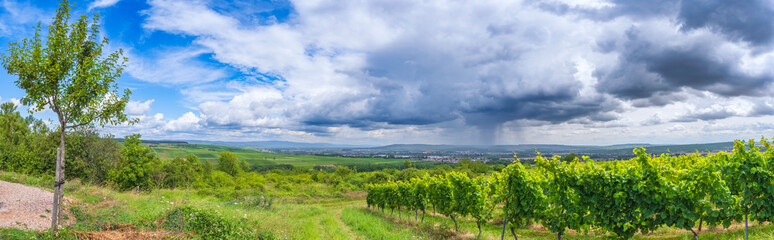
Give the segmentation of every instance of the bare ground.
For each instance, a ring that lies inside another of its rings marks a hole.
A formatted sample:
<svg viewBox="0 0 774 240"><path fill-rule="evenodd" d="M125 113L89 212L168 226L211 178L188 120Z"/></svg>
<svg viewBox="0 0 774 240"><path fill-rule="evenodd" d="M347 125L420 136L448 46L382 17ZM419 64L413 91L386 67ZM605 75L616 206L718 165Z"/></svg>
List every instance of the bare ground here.
<svg viewBox="0 0 774 240"><path fill-rule="evenodd" d="M0 203L5 203L5 210L0 211L0 228L12 228L42 230L50 228L51 222L51 213L53 197L53 193L48 191L33 187L25 186L21 184L0 181ZM65 198L65 205L62 209L67 209L69 199ZM73 218L70 218L69 222L73 222ZM65 210L65 215L70 214ZM65 221L65 224L69 221Z"/></svg>

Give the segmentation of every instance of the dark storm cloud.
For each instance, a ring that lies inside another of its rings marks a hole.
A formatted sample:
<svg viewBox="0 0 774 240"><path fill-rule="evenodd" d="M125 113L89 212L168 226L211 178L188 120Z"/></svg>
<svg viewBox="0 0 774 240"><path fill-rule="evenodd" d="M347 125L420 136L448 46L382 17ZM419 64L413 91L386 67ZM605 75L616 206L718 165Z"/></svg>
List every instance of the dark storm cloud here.
<svg viewBox="0 0 774 240"><path fill-rule="evenodd" d="M491 46L499 49L482 55L479 49L448 49L434 43L412 39L394 44L369 55L367 74L358 78L367 79L376 92L366 97L364 107L367 111L351 114L339 114L340 104L304 117L303 124L319 126L334 126L345 125L363 130L371 129L375 125L381 124L376 129L384 128L383 124L402 125L427 125L461 119L467 124L478 128L485 135L490 134L503 123L515 120L535 120L553 123L559 123L580 118L595 122L605 122L617 119L617 115L606 113L620 109L618 102L606 97L599 96L589 97L580 96L579 90L584 86L572 76L576 72L571 61L560 67L555 67L543 74L531 74L532 69L513 70L519 66L524 50L511 45ZM494 36L527 33L533 37L528 41L543 42L545 37L537 36L542 31L535 29L520 30L504 26L496 27L490 25L486 30Z"/></svg>
<svg viewBox="0 0 774 240"><path fill-rule="evenodd" d="M657 17L663 17L674 18L683 31L689 31L706 28L724 35L733 40L740 40L756 45L770 45L774 36L774 5L770 1L762 0L666 0L651 1L630 0L615 0L608 2L612 5L595 9L574 7L564 3L537 1L530 2L542 10L562 15L570 13L596 20L605 21L621 17L628 17L636 19L641 19Z"/></svg>
<svg viewBox="0 0 774 240"><path fill-rule="evenodd" d="M617 0L609 1L610 5L605 6L598 8L588 8L577 6L571 6L570 4L553 1L532 0L527 2L542 10L562 15L567 14L575 14L584 17L600 21L605 21L615 19L615 18L625 16L637 18L645 18L670 14L675 13L680 5L680 1L670 0L655 0L651 1L629 0Z"/></svg>
<svg viewBox="0 0 774 240"><path fill-rule="evenodd" d="M729 54L720 53L715 46L721 44L710 40L700 40L674 46L668 46L664 43L652 42L644 37L637 29L633 28L629 30L623 42L618 44L617 52L619 56L617 65L609 69L597 69L595 76L599 78L600 83L597 87L600 91L609 93L620 98L626 99L639 100L638 106L655 105L659 106L681 100L681 97L670 93L678 92L685 88L706 91L728 97L741 96L756 96L764 94L766 88L771 84L772 78L767 74L754 75L741 70L739 65L741 61L740 56Z"/></svg>
<svg viewBox="0 0 774 240"><path fill-rule="evenodd" d="M769 45L774 37L774 11L772 8L773 4L769 1L765 0L736 0L732 1L724 0L683 0L681 6L678 18L682 24L682 29L689 30L708 28L722 33L732 38L739 39L757 45Z"/></svg>
<svg viewBox="0 0 774 240"><path fill-rule="evenodd" d="M764 116L774 115L774 106L766 102L767 103L761 102L757 102L754 106L752 110L749 115L753 117Z"/></svg>
<svg viewBox="0 0 774 240"><path fill-rule="evenodd" d="M672 122L695 122L700 120L704 121L708 121L724 119L732 117L737 115L737 114L727 109L711 109L695 112L691 112L673 119Z"/></svg>
<svg viewBox="0 0 774 240"><path fill-rule="evenodd" d="M591 99L580 99L575 96L562 96L542 95L538 94L536 95L521 97L497 96L489 96L495 100L487 104L464 110L464 114L468 122L475 125L484 124L496 124L514 120L538 120L553 123L559 123L579 118L586 117L591 120L604 122L616 119L613 115L602 114L604 112L617 110L619 104L607 101L602 97Z"/></svg>
<svg viewBox="0 0 774 240"><path fill-rule="evenodd" d="M634 99L632 102L632 106L637 107L661 106L663 106L674 102L678 102L686 100L688 98L684 95L686 94L670 93L662 92L658 92L646 98Z"/></svg>

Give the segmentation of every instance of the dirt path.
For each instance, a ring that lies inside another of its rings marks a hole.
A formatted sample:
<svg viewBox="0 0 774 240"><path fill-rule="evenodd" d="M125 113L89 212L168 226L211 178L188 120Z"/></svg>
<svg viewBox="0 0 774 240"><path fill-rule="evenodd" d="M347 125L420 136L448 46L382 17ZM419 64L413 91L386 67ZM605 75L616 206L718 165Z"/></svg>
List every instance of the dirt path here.
<svg viewBox="0 0 774 240"><path fill-rule="evenodd" d="M357 200L347 201L331 203L324 203L319 205L334 213L334 217L337 222L345 232L349 235L350 239L358 240L365 239L354 232L350 227L350 226L343 222L341 218L341 214L344 208L354 206L362 203L364 200L359 199Z"/></svg>
<svg viewBox="0 0 774 240"><path fill-rule="evenodd" d="M5 210L0 212L0 228L15 228L24 229L26 228L38 230L49 229L51 222L51 215L50 210L52 207L53 193L48 191L33 187L25 186L21 184L0 181L0 203L5 203Z"/></svg>
<svg viewBox="0 0 774 240"><path fill-rule="evenodd" d="M334 210L334 215L336 220L349 235L351 240L352 239L358 240L363 238L353 232L349 225L343 222L341 218L341 214L343 210L343 207L340 208L332 209L333 212Z"/></svg>

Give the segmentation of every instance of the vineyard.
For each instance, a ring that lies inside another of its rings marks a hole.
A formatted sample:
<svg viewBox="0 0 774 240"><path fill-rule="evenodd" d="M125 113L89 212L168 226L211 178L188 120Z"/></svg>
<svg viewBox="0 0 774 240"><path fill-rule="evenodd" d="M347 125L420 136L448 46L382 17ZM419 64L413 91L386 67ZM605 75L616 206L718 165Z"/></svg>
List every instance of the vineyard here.
<svg viewBox="0 0 774 240"><path fill-rule="evenodd" d="M644 148L633 149L637 158L624 161L596 162L586 157L567 162L556 156L552 158L537 156L535 166L524 166L518 160L501 171L484 177L472 178L463 173L451 172L444 175L414 178L409 181L397 181L368 185L367 207L383 211L405 210L414 211L415 221L422 221L430 209L453 220L456 228L457 219L469 217L475 219L481 235L481 226L496 216L503 221L502 238L508 228L514 238L519 239L513 229L537 223L556 234L558 239L569 229L579 232L609 233L623 239L630 239L638 232L645 234L661 227L668 227L688 230L696 240L703 225L728 227L734 222L770 222L774 216L774 150L771 143L762 138L758 147L752 139L747 143L735 141L733 153L723 152L703 155L698 153L689 155L674 156L667 154L652 156L646 153Z"/></svg>

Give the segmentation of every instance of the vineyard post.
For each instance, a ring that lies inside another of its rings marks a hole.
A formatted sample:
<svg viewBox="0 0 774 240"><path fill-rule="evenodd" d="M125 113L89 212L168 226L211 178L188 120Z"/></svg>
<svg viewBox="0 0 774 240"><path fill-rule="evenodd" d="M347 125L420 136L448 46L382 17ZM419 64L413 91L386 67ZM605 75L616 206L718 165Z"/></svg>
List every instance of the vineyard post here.
<svg viewBox="0 0 774 240"><path fill-rule="evenodd" d="M698 230L700 233L702 229L703 217L700 217L699 226L698 225Z"/></svg>
<svg viewBox="0 0 774 240"><path fill-rule="evenodd" d="M507 223L508 219L507 215L508 207L508 197L510 196L511 192L511 188L506 183L506 185L508 188L508 193L504 199L505 201L505 205L503 213L504 217L504 219L502 231L501 236L501 240L504 240L504 236ZM510 183L510 179L508 179L508 183Z"/></svg>
<svg viewBox="0 0 774 240"><path fill-rule="evenodd" d="M504 236L506 228L507 222L507 217L504 217L504 219L502 231L501 236L501 240L504 240ZM507 204L506 202L506 206L507 208Z"/></svg>
<svg viewBox="0 0 774 240"><path fill-rule="evenodd" d="M460 232L458 231L458 227L457 220L455 218L453 212L451 215L450 213L450 218L454 221L455 225L455 232Z"/></svg>
<svg viewBox="0 0 774 240"><path fill-rule="evenodd" d="M515 227L511 226L510 229L511 232L514 237L515 240L518 240L517 236L515 232Z"/></svg>
<svg viewBox="0 0 774 240"><path fill-rule="evenodd" d="M746 205L745 207L745 240L749 240L748 227L748 210ZM747 188L747 182L745 182L744 185L745 191Z"/></svg>

